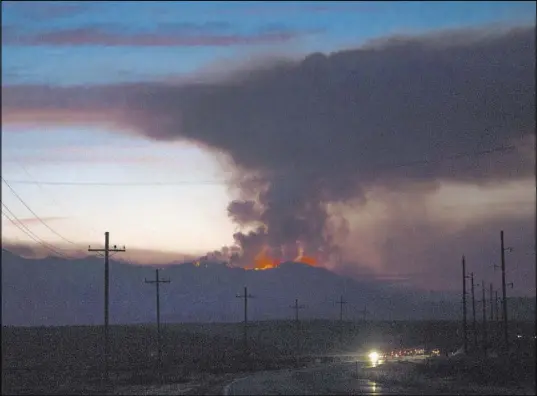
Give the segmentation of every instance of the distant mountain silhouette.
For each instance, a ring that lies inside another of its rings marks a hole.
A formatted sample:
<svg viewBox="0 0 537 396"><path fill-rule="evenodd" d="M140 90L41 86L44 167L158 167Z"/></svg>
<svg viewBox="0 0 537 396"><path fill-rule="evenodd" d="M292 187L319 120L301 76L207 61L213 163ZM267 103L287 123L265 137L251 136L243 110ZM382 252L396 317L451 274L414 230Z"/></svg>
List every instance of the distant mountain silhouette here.
<svg viewBox="0 0 537 396"><path fill-rule="evenodd" d="M368 318L388 320L437 319L456 319L461 316L458 300L442 301L431 301L428 293L405 291L378 281L357 281L337 275L325 269L298 263L285 263L274 269L263 271L247 271L240 268L230 268L219 262L204 262L199 267L191 263L176 264L163 267L160 276L172 279L170 284L161 285L161 313L163 322L230 322L243 320L243 304L236 294L242 294L245 285L254 297L249 302L249 319L254 320L283 319L293 317L291 306L296 298L307 307L300 312L302 318L339 318L339 307L336 302L342 294L348 302L344 308L345 319L361 320L363 307L367 304ZM2 255L2 324L27 326L50 325L99 324L103 322L103 261L100 257L69 260L53 257L42 259L25 259L3 250ZM110 270L111 323L132 323L151 322L155 320L155 285L144 284L144 278L154 278L154 267L127 264L111 261ZM527 318L535 312L535 299L517 301L518 310L511 310L512 314ZM525 303L529 308L521 308Z"/></svg>

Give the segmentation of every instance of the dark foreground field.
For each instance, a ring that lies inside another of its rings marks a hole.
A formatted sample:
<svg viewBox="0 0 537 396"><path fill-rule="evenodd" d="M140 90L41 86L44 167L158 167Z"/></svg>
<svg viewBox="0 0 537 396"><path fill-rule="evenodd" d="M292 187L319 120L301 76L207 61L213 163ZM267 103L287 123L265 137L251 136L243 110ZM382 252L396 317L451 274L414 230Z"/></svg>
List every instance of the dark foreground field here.
<svg viewBox="0 0 537 396"><path fill-rule="evenodd" d="M110 364L111 386L104 387L100 379L103 367L103 328L91 326L67 327L42 327L26 328L2 327L2 394L100 394L113 391L114 387L130 385L148 385L158 381L156 366L156 328L151 325L133 325L129 326L111 326L111 359ZM210 374L238 373L246 371L267 370L292 366L294 362L297 330L293 321L252 322L249 326L248 336L250 356L245 360L243 352L243 328L241 323L223 324L168 324L163 327L163 367L161 375L165 383L185 383L203 373ZM456 349L459 344L457 333L460 324L453 322L405 322L343 323L342 327L338 322L315 320L300 323L300 353L306 363L309 355L364 351L372 348L425 345L447 351ZM533 332L533 324L515 326L515 331Z"/></svg>
<svg viewBox="0 0 537 396"><path fill-rule="evenodd" d="M102 327L65 327L43 328L3 328L2 341L2 385L3 393L12 394L77 394L100 393L111 390L110 386L103 388L101 377L104 365L103 358ZM248 365L253 369L269 369L277 363L284 364L279 357L278 351L252 343L250 362L246 364L243 357L241 340L218 336L185 332L177 327L171 327L163 334L163 368L160 372L165 382L176 383L187 382L195 375L202 372L219 373L244 371ZM156 355L155 328L148 326L111 326L111 334L110 375L113 385L139 385L155 383L158 378Z"/></svg>

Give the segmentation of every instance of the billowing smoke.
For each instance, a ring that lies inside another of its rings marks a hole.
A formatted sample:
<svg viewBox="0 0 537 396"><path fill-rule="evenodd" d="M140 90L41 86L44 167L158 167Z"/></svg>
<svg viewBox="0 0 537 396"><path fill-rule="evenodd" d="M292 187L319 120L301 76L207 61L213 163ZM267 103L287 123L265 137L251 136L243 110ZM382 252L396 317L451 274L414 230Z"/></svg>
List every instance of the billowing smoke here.
<svg viewBox="0 0 537 396"><path fill-rule="evenodd" d="M81 89L49 88L44 95L27 96L4 88L3 114L22 117L46 106L49 119L52 107L73 113L100 117L158 140L187 139L218 152L227 153L233 162L241 194L228 207L229 216L242 228L234 237L242 249L242 265L249 265L255 254L267 243L273 251L285 251L284 246L303 243L308 254L338 255L338 238L347 232L348 224L327 209L328 204L366 201L366 191L379 186L394 190L411 183L416 188L434 191L442 181L483 184L527 177L534 173L534 150L525 151L535 132L535 26L499 32L467 31L425 37L391 40L357 49L328 54L313 54L298 62L282 62L223 81L179 86L153 83ZM512 147L512 151L494 151L494 149ZM488 155L475 155L491 150Z"/></svg>
<svg viewBox="0 0 537 396"><path fill-rule="evenodd" d="M245 264L250 263L254 254L264 244L271 246L273 252L283 245L300 241L315 255L320 249L329 255L339 249L333 236L346 228L344 221L336 229L325 208L328 202L343 202L361 197L369 187L379 184L396 188L409 182L434 189L441 180L481 183L529 175L534 170L532 161L515 154L493 153L486 156L464 155L517 144L535 132L534 29L514 30L502 36L485 35L475 40L460 41L448 46L434 40L408 40L385 44L381 47L335 53L329 56L314 54L298 63L256 73L247 78L225 84L191 88L196 95L177 104L183 108L181 122L171 130L159 128L164 138L183 134L230 153L238 169L258 171L258 179L249 179L241 200L231 202L228 208L230 218L243 227L260 227L258 231L236 234L235 239L243 249Z"/></svg>

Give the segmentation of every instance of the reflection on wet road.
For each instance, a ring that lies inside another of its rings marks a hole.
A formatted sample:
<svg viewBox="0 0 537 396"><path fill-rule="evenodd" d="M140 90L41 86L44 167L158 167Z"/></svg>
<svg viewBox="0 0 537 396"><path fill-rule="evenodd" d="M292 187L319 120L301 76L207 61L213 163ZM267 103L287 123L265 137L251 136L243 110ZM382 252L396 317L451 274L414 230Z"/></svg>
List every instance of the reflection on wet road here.
<svg viewBox="0 0 537 396"><path fill-rule="evenodd" d="M229 395L328 395L334 394L345 395L368 395L417 394L415 389L407 390L397 387L382 385L364 378L360 378L360 371L364 364L349 363L333 364L299 370L287 370L272 372L255 373L250 376L236 380L224 389L224 394ZM426 389L422 394L430 394Z"/></svg>

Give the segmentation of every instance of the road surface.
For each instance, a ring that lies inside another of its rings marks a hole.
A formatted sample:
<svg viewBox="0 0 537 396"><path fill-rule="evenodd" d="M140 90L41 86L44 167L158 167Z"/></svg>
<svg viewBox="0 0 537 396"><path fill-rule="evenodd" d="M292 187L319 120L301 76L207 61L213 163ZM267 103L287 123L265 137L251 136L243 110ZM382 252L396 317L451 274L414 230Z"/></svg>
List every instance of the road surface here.
<svg viewBox="0 0 537 396"><path fill-rule="evenodd" d="M342 363L330 365L326 365L298 370L287 370L256 373L246 377L238 379L225 387L223 392L225 396L254 395L326 395L334 394L346 395L362 395L431 394L430 390L424 389L416 394L416 389L406 389L395 386L384 385L360 377L360 371L367 363Z"/></svg>

